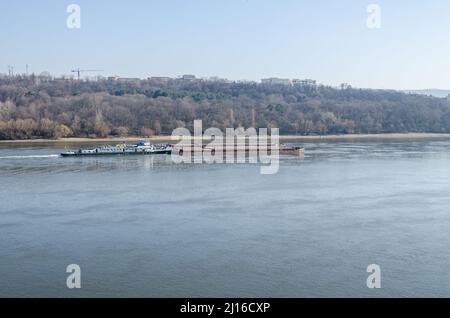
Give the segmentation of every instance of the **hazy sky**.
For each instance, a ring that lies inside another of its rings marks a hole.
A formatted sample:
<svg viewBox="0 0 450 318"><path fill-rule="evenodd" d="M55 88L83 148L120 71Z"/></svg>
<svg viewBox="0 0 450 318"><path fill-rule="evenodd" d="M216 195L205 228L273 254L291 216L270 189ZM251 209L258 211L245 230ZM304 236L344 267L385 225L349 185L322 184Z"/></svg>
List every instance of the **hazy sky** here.
<svg viewBox="0 0 450 318"><path fill-rule="evenodd" d="M69 74L71 69L78 67L86 69L103 69L105 76L117 74L124 77L175 76L187 73L199 76L217 76L229 78L258 80L265 77L312 78L324 84L335 85L345 81L357 87L408 89L423 88L450 88L450 0L388 0L384 1L346 0L305 0L166 0L162 1L142 0L48 0L32 1L26 0L4 1L0 2L0 72L6 73L8 65L14 65L16 74L25 72L25 64L29 64L30 72L48 71L55 75ZM68 29L66 7L73 2L81 6L81 29ZM365 11L370 3L377 3L381 9L381 29L369 29L365 23L369 14Z"/></svg>

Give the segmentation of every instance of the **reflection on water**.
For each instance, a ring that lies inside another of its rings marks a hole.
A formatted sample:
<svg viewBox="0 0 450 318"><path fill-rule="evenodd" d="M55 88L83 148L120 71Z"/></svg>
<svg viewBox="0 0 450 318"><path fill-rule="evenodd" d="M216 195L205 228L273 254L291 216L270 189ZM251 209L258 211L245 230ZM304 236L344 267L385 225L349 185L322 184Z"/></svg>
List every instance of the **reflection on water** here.
<svg viewBox="0 0 450 318"><path fill-rule="evenodd" d="M21 157L17 156L0 157L0 166L2 166L2 173L6 175L9 173L16 174L27 173L50 173L75 172L83 171L98 172L108 172L116 170L128 171L137 169L142 170L147 170L154 169L155 165L161 169L165 166L171 165L171 161L170 156L164 155L147 156L137 157L133 156L127 157L94 157L72 158L62 158L57 155L52 155L48 156L25 156ZM19 159L21 162L17 162Z"/></svg>
<svg viewBox="0 0 450 318"><path fill-rule="evenodd" d="M0 296L144 296L148 297L247 296L298 297L311 296L450 296L450 274L445 270L449 263L450 196L450 140L431 141L347 142L302 143L306 148L305 158L281 157L279 173L272 175L260 175L258 165L232 164L173 164L168 155L116 157L60 158L66 144L0 144ZM82 267L82 289L77 291L65 289L66 265L77 263ZM382 290L366 289L366 266L373 262L382 267Z"/></svg>

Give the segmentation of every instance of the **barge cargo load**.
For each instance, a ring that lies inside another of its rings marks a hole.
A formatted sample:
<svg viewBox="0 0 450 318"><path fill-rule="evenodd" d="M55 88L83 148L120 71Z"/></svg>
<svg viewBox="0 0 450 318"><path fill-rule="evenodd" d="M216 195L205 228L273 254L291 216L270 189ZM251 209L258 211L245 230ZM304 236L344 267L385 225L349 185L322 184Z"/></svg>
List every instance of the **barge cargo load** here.
<svg viewBox="0 0 450 318"><path fill-rule="evenodd" d="M225 153L231 153L242 152L247 154L270 153L277 150L280 155L285 155L303 157L305 153L305 147L287 145L285 144L268 144L264 146L262 145L252 145L241 143L237 144L224 144L223 146L213 145L215 146L207 145L185 144L177 144L172 146L172 152L179 155L187 154L188 153L193 154L197 152L201 153L206 151L210 153L214 154L216 150L219 151L225 155Z"/></svg>

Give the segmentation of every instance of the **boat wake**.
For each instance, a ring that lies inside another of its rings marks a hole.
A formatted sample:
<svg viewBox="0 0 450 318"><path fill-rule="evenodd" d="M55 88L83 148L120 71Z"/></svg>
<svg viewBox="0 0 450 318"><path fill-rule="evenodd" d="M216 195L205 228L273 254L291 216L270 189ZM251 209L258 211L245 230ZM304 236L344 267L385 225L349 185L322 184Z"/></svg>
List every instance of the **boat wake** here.
<svg viewBox="0 0 450 318"><path fill-rule="evenodd" d="M39 159L56 158L60 156L57 154L53 154L51 155L30 155L12 156L0 156L0 160L11 159Z"/></svg>

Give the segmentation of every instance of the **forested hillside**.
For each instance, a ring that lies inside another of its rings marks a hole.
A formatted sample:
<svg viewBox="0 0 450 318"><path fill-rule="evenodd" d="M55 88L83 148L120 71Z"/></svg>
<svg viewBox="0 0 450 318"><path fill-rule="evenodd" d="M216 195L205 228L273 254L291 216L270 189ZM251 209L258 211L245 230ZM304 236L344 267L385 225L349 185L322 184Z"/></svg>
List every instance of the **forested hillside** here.
<svg viewBox="0 0 450 318"><path fill-rule="evenodd" d="M418 132L450 133L450 100L383 90L337 89L329 87L306 88L281 85L277 86L252 83L228 83L208 81L189 81L178 79L163 81L151 80L129 81L107 80L93 81L55 80L45 76L0 77L0 139L58 138L63 137L147 136L171 133L175 127L192 127L194 119L202 119L204 127L216 127L223 129L230 127L280 127L280 134L304 135Z"/></svg>

